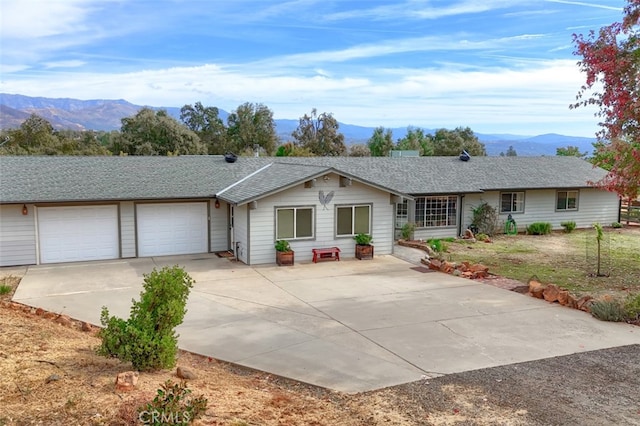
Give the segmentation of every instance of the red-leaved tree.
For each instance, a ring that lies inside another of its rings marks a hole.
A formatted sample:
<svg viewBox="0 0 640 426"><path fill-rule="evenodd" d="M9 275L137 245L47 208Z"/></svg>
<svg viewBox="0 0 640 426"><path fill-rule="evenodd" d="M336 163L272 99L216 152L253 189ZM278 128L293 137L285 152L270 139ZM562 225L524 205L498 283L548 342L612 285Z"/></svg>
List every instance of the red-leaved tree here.
<svg viewBox="0 0 640 426"><path fill-rule="evenodd" d="M596 145L598 151L595 157L595 163L609 170L608 175L598 184L606 189L617 192L622 198L635 199L640 193L640 0L627 0L623 21L601 28L597 34L593 30L586 36L573 34L573 39L576 49L574 54L584 58L577 63L586 75L586 82L581 88L577 96L577 101L570 108L591 105L599 106L599 111L596 115L601 118L601 130L596 134L601 143Z"/></svg>

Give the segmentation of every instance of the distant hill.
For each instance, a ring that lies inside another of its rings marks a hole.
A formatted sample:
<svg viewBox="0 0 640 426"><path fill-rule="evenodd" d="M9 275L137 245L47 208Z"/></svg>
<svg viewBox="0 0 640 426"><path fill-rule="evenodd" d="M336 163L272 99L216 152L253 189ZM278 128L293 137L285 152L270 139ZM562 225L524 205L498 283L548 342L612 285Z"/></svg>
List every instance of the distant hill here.
<svg viewBox="0 0 640 426"><path fill-rule="evenodd" d="M33 113L47 119L56 129L93 130L101 130L108 131L121 129L121 118L133 116L144 106L133 104L125 100L82 100L67 98L49 98L0 93L0 129L16 128ZM475 134L485 144L488 155L498 155L502 152L506 152L509 146L513 146L519 156L556 155L556 148L571 145L579 147L581 151L591 153L596 138L575 137L555 134L546 134L535 136L528 136L508 134ZM345 135L345 140L348 145L366 143L373 133L374 128L343 123L339 123L341 132ZM276 119L277 132L282 140L291 140L291 133L298 127L299 119ZM180 107L149 107L156 110L163 109L176 119L180 117ZM394 141L403 138L407 132L407 127L392 128ZM219 117L226 121L229 112L219 109ZM427 133L434 133L436 129L422 129Z"/></svg>

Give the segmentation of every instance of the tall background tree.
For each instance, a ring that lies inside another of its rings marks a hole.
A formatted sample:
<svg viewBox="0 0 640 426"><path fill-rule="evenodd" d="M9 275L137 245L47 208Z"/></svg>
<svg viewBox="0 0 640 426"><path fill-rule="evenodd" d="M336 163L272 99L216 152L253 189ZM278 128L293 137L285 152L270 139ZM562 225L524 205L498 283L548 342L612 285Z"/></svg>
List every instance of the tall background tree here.
<svg viewBox="0 0 640 426"><path fill-rule="evenodd" d="M132 117L123 118L120 134L111 138L111 151L116 154L139 155L188 155L207 154L207 148L200 140L197 134L190 130L173 118L164 110L155 111L149 108L144 108Z"/></svg>
<svg viewBox="0 0 640 426"><path fill-rule="evenodd" d="M0 133L0 155L110 155L109 150L101 144L97 133L92 131L75 131L67 130L59 131L55 130L49 121L37 115L33 114L23 122L18 129L5 130Z"/></svg>
<svg viewBox="0 0 640 426"><path fill-rule="evenodd" d="M188 104L183 106L180 111L180 119L187 127L198 135L200 139L207 147L208 154L223 154L228 150L227 141L227 130L222 119L219 116L219 109L216 107L204 107L201 102L197 102L193 105Z"/></svg>
<svg viewBox="0 0 640 426"><path fill-rule="evenodd" d="M499 156L505 156L510 157L517 156L517 152L513 146L511 144L506 151L506 153L504 152L500 152Z"/></svg>
<svg viewBox="0 0 640 426"><path fill-rule="evenodd" d="M406 134L403 138L399 139L396 145L396 149L401 150L408 150L419 151L421 156L429 156L434 155L433 137L429 134L425 134L424 130L420 128L409 127Z"/></svg>
<svg viewBox="0 0 640 426"><path fill-rule="evenodd" d="M586 157L588 153L586 152L581 152L578 146L569 146L556 148L556 156L569 156L582 157L580 158Z"/></svg>
<svg viewBox="0 0 640 426"><path fill-rule="evenodd" d="M371 156L378 157L385 157L389 155L389 153L394 147L392 131L391 129L386 129L383 127L377 127L368 141L367 145L369 149Z"/></svg>
<svg viewBox="0 0 640 426"><path fill-rule="evenodd" d="M297 145L307 149L315 155L322 156L340 156L346 154L347 150L344 140L344 135L339 132L339 122L329 113L324 112L318 115L317 110L313 108L310 115L306 114L300 118L298 127L292 132L292 136L295 140Z"/></svg>
<svg viewBox="0 0 640 426"><path fill-rule="evenodd" d="M239 106L234 112L230 113L227 119L228 129L228 140L230 149L236 153L241 154L248 154L253 152L256 148L263 151L268 155L272 155L275 151L278 140L275 124L273 117L273 113L269 108L262 104L255 104L247 102Z"/></svg>
<svg viewBox="0 0 640 426"><path fill-rule="evenodd" d="M433 156L457 156L465 149L471 156L486 156L485 146L478 139L470 128L457 127L455 130L441 129L437 130L433 138Z"/></svg>
<svg viewBox="0 0 640 426"><path fill-rule="evenodd" d="M587 36L574 34L573 39L576 49L574 53L583 58L578 63L582 72L586 73L586 81L578 93L576 101L571 108L595 105L599 107L599 111L596 115L601 118L601 129L597 135L601 144L596 146L599 152L594 158L596 165L611 165L610 170L606 177L599 183L602 187L617 192L622 198L635 199L640 193L640 27L640 0L627 0L622 21L600 28L597 34L592 29Z"/></svg>

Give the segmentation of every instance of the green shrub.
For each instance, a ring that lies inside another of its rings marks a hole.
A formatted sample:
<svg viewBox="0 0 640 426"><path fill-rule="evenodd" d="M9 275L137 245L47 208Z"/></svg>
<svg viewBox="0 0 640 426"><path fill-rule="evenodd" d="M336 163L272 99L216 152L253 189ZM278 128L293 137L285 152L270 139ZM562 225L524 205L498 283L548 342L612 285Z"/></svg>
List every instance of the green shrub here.
<svg viewBox="0 0 640 426"><path fill-rule="evenodd" d="M440 239L431 239L427 241L427 242L432 249L437 253L442 253L447 251L447 245Z"/></svg>
<svg viewBox="0 0 640 426"><path fill-rule="evenodd" d="M614 222L610 225L614 228L621 228L624 226L620 223L618 222Z"/></svg>
<svg viewBox="0 0 640 426"><path fill-rule="evenodd" d="M486 241L490 240L490 237L486 234L482 233L478 233L475 237L477 241Z"/></svg>
<svg viewBox="0 0 640 426"><path fill-rule="evenodd" d="M361 245L370 245L373 241L372 235L361 233L356 235L352 238L356 241L356 244Z"/></svg>
<svg viewBox="0 0 640 426"><path fill-rule="evenodd" d="M414 232L416 227L414 223L408 222L403 225L401 229L401 234L403 239L406 240L412 240L413 238Z"/></svg>
<svg viewBox="0 0 640 426"><path fill-rule="evenodd" d="M545 222L535 222L527 226L527 233L531 235L545 235L550 234L552 230L552 226L551 223Z"/></svg>
<svg viewBox="0 0 640 426"><path fill-rule="evenodd" d="M288 241L284 240L277 240L275 243L275 247L276 251L281 252L287 252L291 251L290 243Z"/></svg>
<svg viewBox="0 0 640 426"><path fill-rule="evenodd" d="M4 284L3 284L1 285L0 286L0 295L4 295L8 294L12 291L12 287L8 285Z"/></svg>
<svg viewBox="0 0 640 426"><path fill-rule="evenodd" d="M178 384L168 380L157 390L157 394L153 401L146 404L138 409L138 418L144 425L187 425L192 423L195 419L203 414L206 410L208 400L201 395L195 398L190 396L191 392L184 381Z"/></svg>
<svg viewBox="0 0 640 426"><path fill-rule="evenodd" d="M640 293L634 294L636 295L630 294L625 300L624 305L624 309L625 315L627 319L632 321L640 319Z"/></svg>
<svg viewBox="0 0 640 426"><path fill-rule="evenodd" d="M478 206L472 208L473 219L472 220L472 225L474 229L474 233L483 233L490 236L495 234L498 227L498 223L499 215L496 209L483 200Z"/></svg>
<svg viewBox="0 0 640 426"><path fill-rule="evenodd" d="M171 368L175 365L177 350L177 336L173 328L182 323L186 310L186 302L194 281L182 268L175 266L171 268L166 267L159 271L154 270L149 274L144 275L144 289L140 294L140 302L133 300L129 320L109 316L108 308L102 307L101 320L103 328L100 332L102 343L97 352L102 355L116 357L122 361L130 361L138 371L148 371Z"/></svg>
<svg viewBox="0 0 640 426"><path fill-rule="evenodd" d="M564 221L566 222L561 222L561 225L564 229L566 233L571 233L576 227L577 226L575 221Z"/></svg>
<svg viewBox="0 0 640 426"><path fill-rule="evenodd" d="M625 309L623 303L618 300L615 299L611 300L598 300L592 303L590 307L592 316L600 320L604 321L621 322L626 320Z"/></svg>

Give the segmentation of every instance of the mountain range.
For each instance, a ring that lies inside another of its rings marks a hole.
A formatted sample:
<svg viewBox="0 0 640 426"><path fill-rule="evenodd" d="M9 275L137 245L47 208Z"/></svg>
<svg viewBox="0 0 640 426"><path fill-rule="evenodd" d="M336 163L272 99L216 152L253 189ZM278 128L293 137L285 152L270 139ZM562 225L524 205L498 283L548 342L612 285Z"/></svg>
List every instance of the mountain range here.
<svg viewBox="0 0 640 426"><path fill-rule="evenodd" d="M49 98L0 93L0 129L16 128L33 113L47 119L56 129L91 130L99 130L108 131L121 129L121 119L135 115L143 106L133 104L125 100L82 100L67 98ZM519 156L556 155L556 147L577 146L581 152L593 153L592 143L597 139L553 134L543 134L536 136L529 136L509 134L485 134L475 133L479 140L485 145L488 155L498 155L513 146ZM375 127L369 127L343 123L339 123L339 130L345 137L346 145L366 143L373 133ZM296 119L275 119L278 134L282 140L291 140L291 134L297 127L300 122ZM155 110L164 109L174 118L179 119L181 107L150 107ZM407 127L391 128L395 140L402 138L407 134ZM219 109L219 117L226 122L229 113ZM425 133L435 133L435 129L424 129Z"/></svg>

